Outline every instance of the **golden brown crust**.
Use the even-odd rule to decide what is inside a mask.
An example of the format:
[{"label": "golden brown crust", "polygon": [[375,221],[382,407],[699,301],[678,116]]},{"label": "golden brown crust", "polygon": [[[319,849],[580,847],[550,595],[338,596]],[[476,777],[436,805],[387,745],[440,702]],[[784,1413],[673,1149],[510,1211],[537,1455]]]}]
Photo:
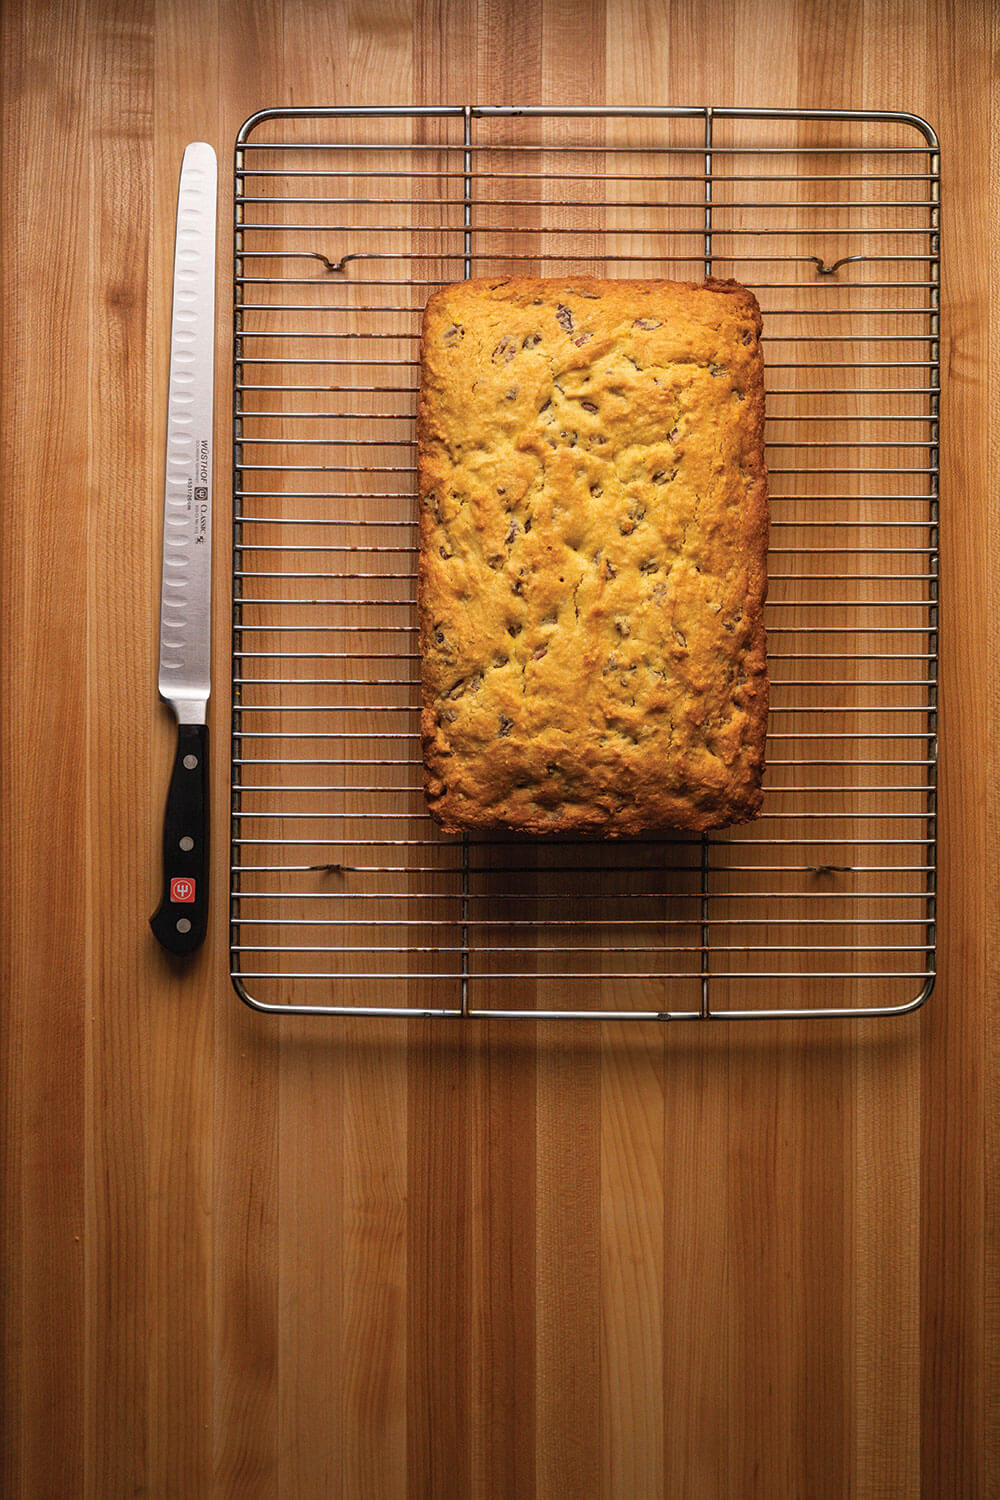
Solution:
[{"label": "golden brown crust", "polygon": [[683,283],[515,277],[462,282],[433,294],[424,315],[418,419],[420,526],[419,610],[422,662],[425,789],[430,810],[445,829],[632,836],[668,829],[705,830],[752,818],[760,810],[768,693],[764,625],[768,512],[760,313],[752,293],[732,282]]}]

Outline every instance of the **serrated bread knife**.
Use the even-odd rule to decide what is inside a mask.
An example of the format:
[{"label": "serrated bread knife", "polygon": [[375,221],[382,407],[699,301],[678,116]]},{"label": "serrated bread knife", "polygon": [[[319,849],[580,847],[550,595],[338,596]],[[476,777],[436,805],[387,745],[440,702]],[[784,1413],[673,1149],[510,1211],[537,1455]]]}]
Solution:
[{"label": "serrated bread knife", "polygon": [[166,441],[158,691],[175,715],[179,733],[164,817],[162,898],[149,924],[162,947],[180,956],[193,952],[205,938],[208,904],[208,734],[206,716],[210,685],[212,452],[215,321],[215,253],[217,206],[217,158],[212,146],[198,141],[187,146],[182,161],[177,207]]}]

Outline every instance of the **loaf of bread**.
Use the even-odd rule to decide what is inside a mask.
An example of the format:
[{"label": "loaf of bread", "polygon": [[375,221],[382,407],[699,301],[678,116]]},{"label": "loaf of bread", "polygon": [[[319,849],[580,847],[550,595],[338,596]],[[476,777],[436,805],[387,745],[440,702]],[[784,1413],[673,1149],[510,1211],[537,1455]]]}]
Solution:
[{"label": "loaf of bread", "polygon": [[760,313],[752,293],[731,282],[612,281],[581,277],[557,280],[519,277],[470,281],[446,287],[430,297],[423,323],[418,429],[420,512],[419,601],[425,789],[429,810],[445,829],[618,836],[716,828],[749,819],[760,811],[768,690],[764,626],[768,516]]}]

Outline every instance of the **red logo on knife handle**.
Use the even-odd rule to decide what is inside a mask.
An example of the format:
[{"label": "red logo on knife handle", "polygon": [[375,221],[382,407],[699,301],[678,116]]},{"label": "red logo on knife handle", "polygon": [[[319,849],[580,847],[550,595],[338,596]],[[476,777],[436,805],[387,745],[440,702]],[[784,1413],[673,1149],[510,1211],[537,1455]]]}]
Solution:
[{"label": "red logo on knife handle", "polygon": [[195,902],[196,883],[194,879],[183,877],[173,877],[170,883],[170,899],[172,903],[191,903]]}]

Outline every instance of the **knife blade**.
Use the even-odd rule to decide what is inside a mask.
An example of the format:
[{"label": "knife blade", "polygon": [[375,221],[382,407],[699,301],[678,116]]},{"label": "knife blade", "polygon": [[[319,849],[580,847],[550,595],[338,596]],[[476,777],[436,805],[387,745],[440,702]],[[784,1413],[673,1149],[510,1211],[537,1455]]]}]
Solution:
[{"label": "knife blade", "polygon": [[177,743],[164,812],[161,901],[149,924],[162,947],[178,955],[190,954],[202,943],[207,928],[209,827],[207,705],[210,693],[212,464],[215,320],[215,261],[218,171],[215,150],[204,142],[194,142],[185,148],[179,181],[174,262],[165,466],[158,692],[177,720]]}]

